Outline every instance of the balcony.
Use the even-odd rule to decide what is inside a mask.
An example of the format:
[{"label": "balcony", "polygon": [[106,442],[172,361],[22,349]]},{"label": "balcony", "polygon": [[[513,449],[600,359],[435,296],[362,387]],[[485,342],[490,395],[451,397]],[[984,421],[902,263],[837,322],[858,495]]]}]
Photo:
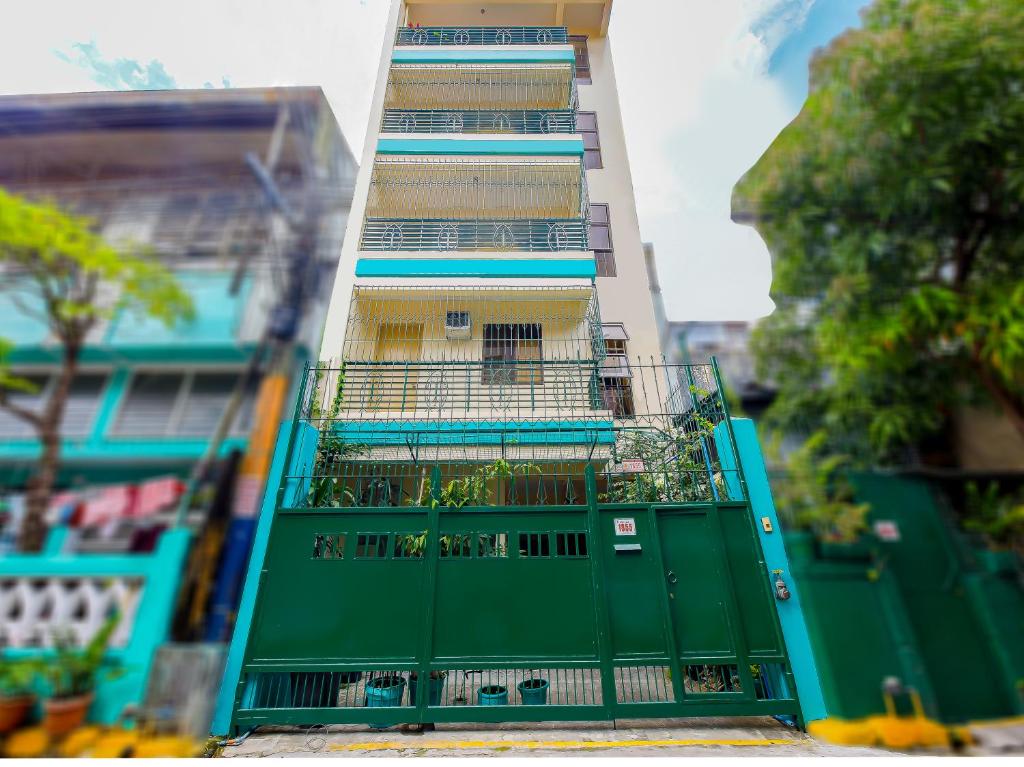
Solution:
[{"label": "balcony", "polygon": [[366,251],[586,251],[588,247],[588,201],[584,174],[580,160],[541,160],[508,162],[450,159],[436,161],[378,158],[372,175],[360,248]]},{"label": "balcony", "polygon": [[385,110],[429,110],[445,112],[527,110],[531,111],[574,110],[578,100],[572,63],[554,64],[523,64],[512,66],[501,64],[392,64],[383,103]]},{"label": "balcony", "polygon": [[628,503],[700,503],[744,499],[745,493],[735,462],[726,406],[714,365],[672,366],[636,362],[629,398],[635,414],[622,418],[606,406],[621,395],[596,376],[597,362],[549,359],[546,350],[533,361],[511,362],[500,383],[486,380],[487,361],[456,360],[373,362],[355,360],[308,370],[297,415],[316,429],[301,439],[316,438],[317,447],[302,473],[285,478],[285,506],[310,508],[428,506],[431,484],[474,490],[470,506],[517,506],[578,505],[586,502],[585,473],[593,469],[600,501]]},{"label": "balcony", "polygon": [[564,45],[570,42],[567,27],[535,26],[514,26],[492,27],[466,26],[462,27],[431,26],[429,27],[401,28],[397,32],[395,44],[399,46],[413,46],[524,45]]},{"label": "balcony", "polygon": [[455,111],[425,110],[402,110],[391,109],[385,110],[380,133],[504,134],[572,134],[576,132],[575,110],[515,110]]}]

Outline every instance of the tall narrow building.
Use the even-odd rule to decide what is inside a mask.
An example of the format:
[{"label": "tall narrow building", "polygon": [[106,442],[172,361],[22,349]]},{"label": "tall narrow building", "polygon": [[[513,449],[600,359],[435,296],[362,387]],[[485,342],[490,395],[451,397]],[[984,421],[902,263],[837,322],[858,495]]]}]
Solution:
[{"label": "tall narrow building", "polygon": [[715,365],[664,365],[651,286],[639,233],[607,31],[612,0],[507,1],[397,0],[392,7],[364,153],[318,365],[311,369],[277,453],[279,490],[266,501],[213,730],[220,733],[262,723],[409,723],[743,714],[802,715],[772,590],[788,600],[782,544],[765,558],[759,538],[775,529],[774,509],[752,511],[740,454]]}]

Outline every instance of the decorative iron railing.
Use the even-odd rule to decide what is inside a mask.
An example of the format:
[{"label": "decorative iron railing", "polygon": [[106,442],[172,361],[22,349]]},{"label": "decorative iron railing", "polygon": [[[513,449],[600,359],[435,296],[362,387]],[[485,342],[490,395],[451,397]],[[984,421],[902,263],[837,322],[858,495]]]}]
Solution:
[{"label": "decorative iron railing", "polygon": [[386,109],[384,113],[381,133],[467,133],[532,134],[571,134],[576,132],[575,112],[571,110],[459,111],[413,110]]},{"label": "decorative iron railing", "polygon": [[366,251],[519,251],[540,252],[589,250],[588,224],[585,219],[493,220],[458,221],[447,219],[395,219],[367,218],[364,223],[359,249]]},{"label": "decorative iron railing", "polygon": [[319,366],[308,370],[295,417],[316,427],[316,444],[301,449],[310,457],[305,469],[284,479],[281,504],[289,508],[392,507],[428,505],[434,482],[443,483],[442,506],[575,505],[586,503],[585,468],[595,469],[597,499],[604,503],[698,503],[744,500],[746,491],[735,460],[735,444],[716,368],[712,365],[630,364],[630,378],[604,378],[599,361],[538,361],[486,364],[349,361],[339,366]]},{"label": "decorative iron railing", "polygon": [[567,27],[527,27],[521,26],[499,27],[457,27],[435,26],[433,27],[415,27],[399,29],[396,36],[396,45],[409,46],[442,45],[544,45],[569,44]]}]

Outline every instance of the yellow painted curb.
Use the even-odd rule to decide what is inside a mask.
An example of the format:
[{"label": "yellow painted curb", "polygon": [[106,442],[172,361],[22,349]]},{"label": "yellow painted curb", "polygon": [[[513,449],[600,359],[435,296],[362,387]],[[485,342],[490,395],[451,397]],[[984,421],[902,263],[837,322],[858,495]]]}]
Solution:
[{"label": "yellow painted curb", "polygon": [[454,741],[417,741],[363,742],[329,745],[329,751],[417,750],[429,749],[448,750],[485,748],[522,749],[589,749],[643,747],[692,746],[748,746],[803,745],[806,741],[791,739],[662,739],[656,740],[584,741],[528,741],[506,740]]}]

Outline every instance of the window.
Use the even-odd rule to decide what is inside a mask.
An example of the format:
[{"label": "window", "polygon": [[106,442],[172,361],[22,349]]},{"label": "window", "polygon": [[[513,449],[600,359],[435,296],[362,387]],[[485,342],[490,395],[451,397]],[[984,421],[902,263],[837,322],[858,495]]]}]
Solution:
[{"label": "window", "polygon": [[[166,436],[207,437],[213,434],[219,419],[235,389],[240,374],[233,372],[199,372],[171,373],[150,371],[135,373],[113,430],[114,435],[151,437]],[[232,431],[237,434],[246,432],[250,425],[253,406],[253,392],[248,392],[236,416]]]},{"label": "window", "polygon": [[521,324],[484,324],[482,383],[486,385],[527,385],[543,383],[542,356],[542,332],[540,324]]},{"label": "window", "polygon": [[577,117],[577,132],[582,135],[584,146],[584,164],[586,169],[599,169],[603,167],[596,113],[592,112],[578,112]]},{"label": "window", "polygon": [[591,75],[589,55],[586,36],[570,36],[569,39],[574,48],[576,72],[576,82],[582,84],[591,84]]},{"label": "window", "polygon": [[[87,436],[91,430],[101,395],[107,379],[106,373],[81,373],[73,379],[68,395],[60,431],[64,437],[79,438]],[[56,376],[48,374],[37,374],[21,375],[15,372],[15,376],[26,379],[34,387],[32,392],[12,391],[9,396],[13,404],[37,412],[48,399],[56,383]],[[37,435],[34,429],[29,423],[0,408],[0,436],[7,438],[32,438]]]},{"label": "window", "polygon": [[627,378],[601,378],[601,395],[604,408],[611,411],[616,418],[629,418],[635,416],[635,408],[631,385],[631,381]]},{"label": "window", "polygon": [[617,274],[610,228],[610,212],[608,204],[590,204],[589,246],[595,255],[596,272],[598,277],[613,277]]},{"label": "window", "polygon": [[613,412],[614,417],[627,418],[635,415],[634,401],[631,384],[631,374],[627,353],[627,341],[624,328],[616,324],[602,325],[605,336],[606,358],[602,366],[600,391],[604,408]]}]

